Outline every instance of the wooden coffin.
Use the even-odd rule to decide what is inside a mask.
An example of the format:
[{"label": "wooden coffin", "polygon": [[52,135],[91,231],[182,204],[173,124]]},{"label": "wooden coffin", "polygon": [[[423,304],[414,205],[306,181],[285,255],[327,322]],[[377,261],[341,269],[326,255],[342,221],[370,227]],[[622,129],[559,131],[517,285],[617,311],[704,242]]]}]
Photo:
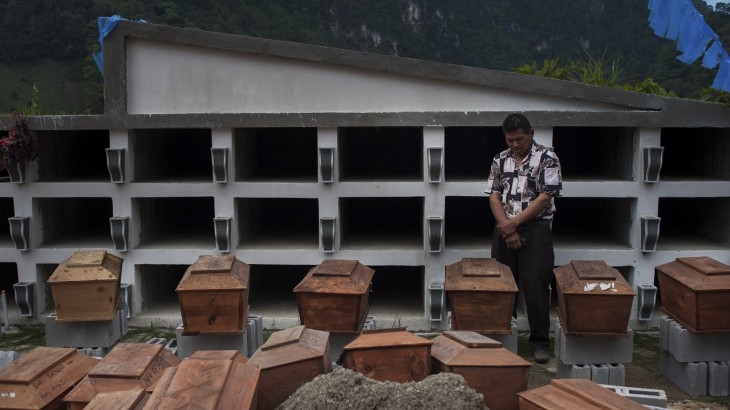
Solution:
[{"label": "wooden coffin", "polygon": [[0,409],[64,409],[65,405],[62,400],[65,394],[77,383],[97,364],[98,360],[80,353],[73,348],[38,347],[5,366],[0,372]]},{"label": "wooden coffin", "polygon": [[124,259],[101,250],[95,251],[78,251],[68,258],[62,261],[47,281],[51,289],[56,310],[57,317],[56,321],[61,322],[111,320],[115,318],[118,309],[122,266]]},{"label": "wooden coffin", "polygon": [[353,341],[344,346],[340,360],[342,366],[360,373],[369,378],[380,381],[407,382],[424,380],[431,372],[431,351],[432,341],[421,337],[407,331],[403,328],[364,331]]},{"label": "wooden coffin", "polygon": [[627,335],[628,323],[635,292],[619,271],[609,266],[603,261],[571,261],[570,263],[554,269],[557,286],[558,306],[558,312],[562,327],[565,333],[571,335],[587,334],[592,335],[621,336]]},{"label": "wooden coffin", "polygon": [[371,281],[375,271],[355,260],[337,260],[329,259],[323,261],[320,265],[313,267],[298,285],[293,290],[296,296],[301,323],[308,328],[333,332],[359,332],[362,328],[368,313],[368,298]]},{"label": "wooden coffin", "polygon": [[681,257],[672,262],[657,266],[655,271],[658,279],[662,310],[687,329],[694,333],[730,332],[730,266],[708,257]]},{"label": "wooden coffin", "polygon": [[559,410],[571,409],[592,410],[596,409],[609,410],[647,410],[644,406],[618,394],[590,380],[577,378],[579,379],[553,379],[548,385],[518,393],[520,410]]},{"label": "wooden coffin", "polygon": [[190,335],[205,333],[244,333],[249,309],[248,303],[249,297],[248,289],[250,266],[231,255],[202,255],[186,271],[176,289],[180,306],[183,323],[183,334]]},{"label": "wooden coffin", "polygon": [[142,410],[148,398],[143,388],[134,388],[136,389],[99,393],[84,408],[84,410],[108,410],[112,409],[117,410]]},{"label": "wooden coffin", "polygon": [[482,331],[490,333],[511,333],[511,321],[516,296],[518,289],[511,271],[509,267],[492,258],[465,258],[458,262],[445,267],[445,282],[444,286],[450,300],[452,315],[452,322],[451,326],[453,330],[476,331]]},{"label": "wooden coffin", "polygon": [[181,362],[179,366],[166,368],[156,385],[144,408],[148,410],[168,410],[185,409],[216,410],[241,409],[257,409],[257,388],[261,371],[258,365],[248,363],[247,359],[236,351],[206,351],[201,354],[196,353]]},{"label": "wooden coffin", "polygon": [[504,348],[501,343],[475,332],[469,331],[447,331],[433,339],[431,350],[433,373],[446,372],[460,374],[474,390],[483,395],[484,401],[488,408],[510,410],[519,408],[519,401],[517,393],[527,390],[529,370],[531,366],[530,362]]},{"label": "wooden coffin", "polygon": [[273,333],[265,343],[250,356],[249,363],[258,365],[261,369],[258,392],[258,410],[274,409],[282,403],[302,385],[310,381],[319,375],[328,373],[332,371],[332,361],[329,343],[329,332],[309,329],[303,325]]},{"label": "wooden coffin", "polygon": [[167,367],[177,366],[181,361],[176,356],[169,352],[160,344],[134,343],[118,343],[64,398],[68,410],[81,410],[93,400],[95,396],[101,393],[113,392],[147,388],[155,383]]}]

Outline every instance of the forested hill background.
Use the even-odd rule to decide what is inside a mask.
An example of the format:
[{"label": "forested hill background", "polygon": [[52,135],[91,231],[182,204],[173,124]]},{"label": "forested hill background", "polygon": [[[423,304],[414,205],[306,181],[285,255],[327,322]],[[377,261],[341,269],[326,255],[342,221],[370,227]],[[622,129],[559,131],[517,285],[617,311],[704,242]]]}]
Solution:
[{"label": "forested hill background", "polygon": [[[639,82],[650,76],[663,87],[683,97],[696,98],[701,89],[711,84],[717,71],[679,63],[674,42],[654,36],[648,25],[648,0],[213,0],[0,0],[0,113],[26,108],[35,97],[42,114],[102,113],[103,109],[102,78],[91,58],[91,53],[99,49],[97,17],[116,15],[132,20],[142,19],[152,23],[336,47],[509,71],[513,71],[522,64],[560,58],[560,62],[591,59],[616,60],[622,69],[622,82]],[[730,43],[730,4],[719,3],[716,11],[700,0],[693,0],[708,24],[723,39],[726,51]]]}]

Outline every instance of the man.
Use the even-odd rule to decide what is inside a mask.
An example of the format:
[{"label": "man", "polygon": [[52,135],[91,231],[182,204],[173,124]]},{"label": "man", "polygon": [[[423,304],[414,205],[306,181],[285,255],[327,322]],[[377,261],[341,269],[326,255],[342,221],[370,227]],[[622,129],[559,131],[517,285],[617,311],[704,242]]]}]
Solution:
[{"label": "man", "polygon": [[551,227],[555,212],[554,197],[559,195],[562,188],[561,168],[558,158],[552,150],[533,141],[534,131],[525,115],[514,113],[505,118],[502,128],[508,148],[494,157],[485,191],[489,196],[490,209],[496,221],[491,250],[492,257],[510,267],[525,300],[534,358],[539,364],[549,361],[549,341],[550,281],[554,264],[553,241]]}]

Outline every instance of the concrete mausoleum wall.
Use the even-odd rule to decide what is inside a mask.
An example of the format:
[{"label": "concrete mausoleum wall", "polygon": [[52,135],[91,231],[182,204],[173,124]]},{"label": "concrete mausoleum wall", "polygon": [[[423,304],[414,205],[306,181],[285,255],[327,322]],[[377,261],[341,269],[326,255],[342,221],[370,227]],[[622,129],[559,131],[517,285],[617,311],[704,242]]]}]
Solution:
[{"label": "concrete mausoleum wall", "polygon": [[[536,128],[536,141],[554,148],[562,161],[564,186],[554,227],[557,266],[576,260],[602,260],[619,270],[634,288],[655,284],[654,267],[682,256],[708,256],[730,265],[730,108],[721,105],[661,97],[497,71],[261,39],[123,21],[104,42],[106,113],[92,116],[40,116],[27,118],[40,144],[41,158],[27,165],[27,180],[24,184],[0,183],[0,217],[26,217],[28,248],[20,249],[9,232],[0,235],[0,285],[8,292],[12,322],[41,321],[54,309],[46,281],[57,264],[77,250],[104,249],[124,258],[122,278],[132,309],[130,324],[176,326],[182,321],[174,290],[187,267],[200,255],[230,253],[251,266],[250,312],[264,317],[265,328],[286,328],[298,322],[293,288],[310,268],[327,258],[355,259],[376,270],[369,311],[385,326],[396,325],[415,330],[447,328],[445,307],[439,320],[433,320],[429,288],[444,281],[444,266],[468,257],[488,257],[493,223],[484,189],[491,158],[506,147],[499,127],[509,112],[524,111]],[[34,282],[32,313],[24,316],[10,289],[17,282]],[[658,315],[639,321],[635,299],[630,326],[634,329],[657,326]],[[645,222],[660,221],[658,238],[641,228]],[[654,179],[656,159],[646,156],[663,149],[660,176]],[[0,116],[0,127],[8,128],[11,118]],[[523,312],[517,324],[527,328]]]}]

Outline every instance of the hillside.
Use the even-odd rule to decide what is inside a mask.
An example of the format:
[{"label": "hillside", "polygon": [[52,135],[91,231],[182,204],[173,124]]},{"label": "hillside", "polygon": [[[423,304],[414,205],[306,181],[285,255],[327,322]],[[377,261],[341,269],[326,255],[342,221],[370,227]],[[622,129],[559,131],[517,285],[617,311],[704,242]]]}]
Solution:
[{"label": "hillside", "polygon": [[[625,82],[639,81],[648,77],[681,96],[694,97],[701,88],[711,83],[715,73],[698,66],[686,66],[674,59],[677,54],[673,42],[656,37],[647,25],[647,2],[634,0],[543,0],[539,2],[523,0],[271,0],[264,2],[233,0],[139,0],[129,1],[99,0],[34,0],[0,0],[0,112],[7,112],[29,105],[33,83],[38,86],[41,111],[45,113],[97,113],[103,111],[102,78],[90,56],[98,47],[97,17],[117,14],[132,20],[142,19],[154,23],[337,47],[510,71],[524,63],[559,57],[562,62],[593,57],[618,58]],[[718,35],[730,40],[730,7],[724,6],[723,12],[715,12],[699,0],[698,8]]]}]

